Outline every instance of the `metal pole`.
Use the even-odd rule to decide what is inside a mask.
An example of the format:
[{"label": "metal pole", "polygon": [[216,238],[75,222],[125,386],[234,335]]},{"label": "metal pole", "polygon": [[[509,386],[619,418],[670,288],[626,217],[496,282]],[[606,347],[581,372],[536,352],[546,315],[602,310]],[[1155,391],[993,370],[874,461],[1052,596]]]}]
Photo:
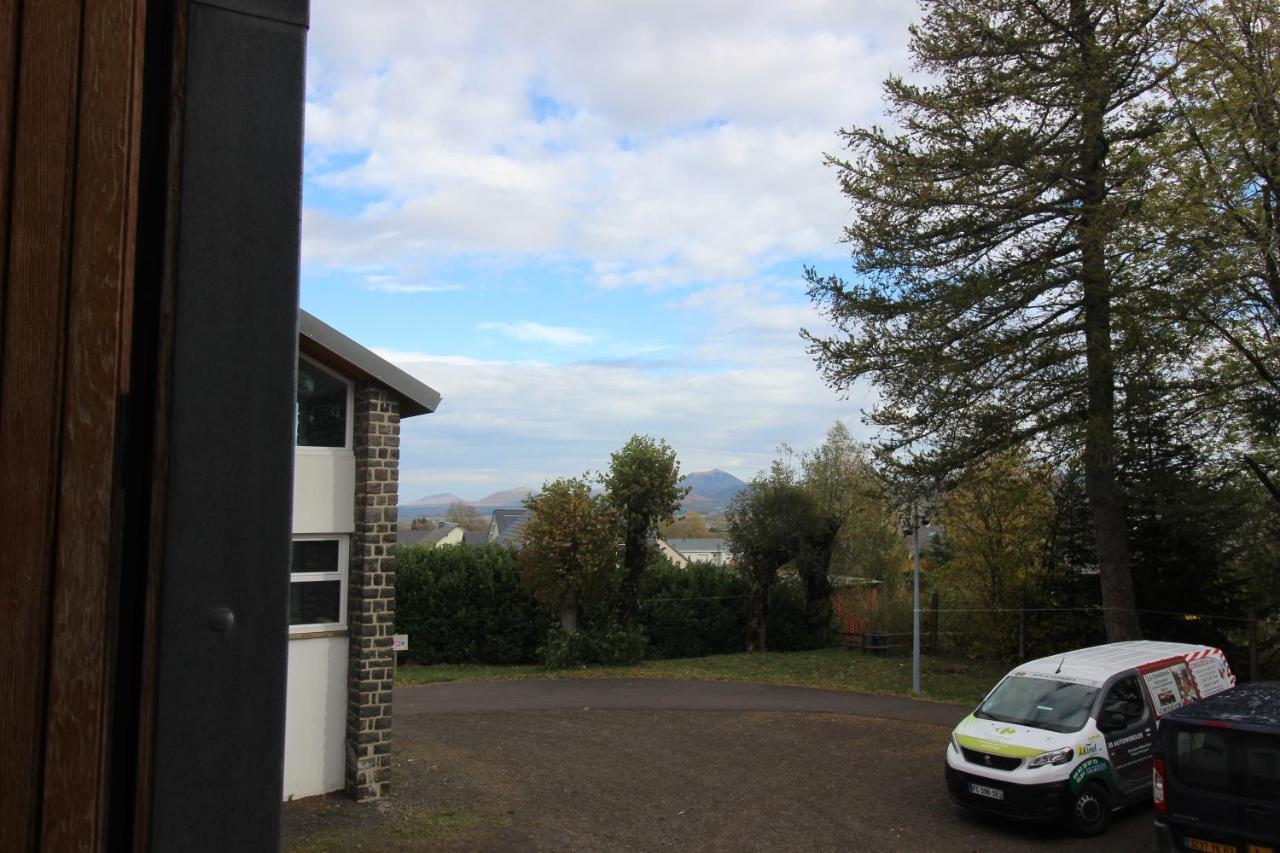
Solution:
[{"label": "metal pole", "polygon": [[920,678],[920,642],[921,638],[920,623],[920,564],[919,517],[914,503],[911,514],[913,542],[913,648],[912,689],[915,694],[921,693]]},{"label": "metal pole", "polygon": [[1248,622],[1247,627],[1248,643],[1249,681],[1258,681],[1258,645],[1256,612],[1253,607],[1249,607],[1247,613]]}]

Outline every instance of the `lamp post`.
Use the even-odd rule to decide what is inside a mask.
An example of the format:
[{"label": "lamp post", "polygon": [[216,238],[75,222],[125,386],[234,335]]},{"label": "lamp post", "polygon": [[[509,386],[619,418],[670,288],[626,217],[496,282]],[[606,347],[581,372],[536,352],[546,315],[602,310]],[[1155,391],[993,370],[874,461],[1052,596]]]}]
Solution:
[{"label": "lamp post", "polygon": [[912,501],[911,514],[913,545],[913,652],[912,675],[912,691],[916,694],[921,694],[920,672],[921,634],[920,613],[920,525],[921,521],[916,502]]}]

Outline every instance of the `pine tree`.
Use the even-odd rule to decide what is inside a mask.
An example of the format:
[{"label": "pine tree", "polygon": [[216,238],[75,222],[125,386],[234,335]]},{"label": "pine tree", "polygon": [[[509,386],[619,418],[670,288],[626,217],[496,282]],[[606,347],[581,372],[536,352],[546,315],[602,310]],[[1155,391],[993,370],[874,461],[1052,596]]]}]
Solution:
[{"label": "pine tree", "polygon": [[846,231],[859,277],[849,282],[808,271],[810,293],[837,329],[831,337],[805,334],[827,382],[844,391],[866,376],[876,383],[880,401],[868,418],[889,432],[891,446],[911,452],[916,467],[941,473],[1028,440],[1043,453],[1083,457],[1110,639],[1138,638],[1121,486],[1116,472],[1116,379],[1126,356],[1124,329],[1141,322],[1142,201],[1150,190],[1150,149],[1162,126],[1158,88],[1168,72],[1164,33],[1175,4],[1156,0],[931,0],[911,34],[911,53],[924,83],[893,77],[885,83],[889,112],[898,129],[858,127],[841,131],[852,156],[828,158],[856,215]]}]

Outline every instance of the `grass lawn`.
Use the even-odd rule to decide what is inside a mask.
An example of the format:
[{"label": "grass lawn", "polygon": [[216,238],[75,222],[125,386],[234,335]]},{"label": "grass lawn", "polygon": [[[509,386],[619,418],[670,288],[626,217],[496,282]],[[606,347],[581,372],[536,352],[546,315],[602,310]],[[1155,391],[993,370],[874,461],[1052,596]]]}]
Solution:
[{"label": "grass lawn", "polygon": [[[911,661],[909,657],[877,657],[858,651],[833,648],[802,652],[750,653],[643,662],[635,666],[617,667],[599,666],[553,671],[538,666],[432,665],[405,664],[397,669],[396,684],[402,686],[464,680],[555,678],[666,678],[774,684],[907,696],[911,697]],[[963,659],[927,656],[922,658],[922,689],[924,699],[975,704],[1011,668],[1009,664],[967,661]]]}]

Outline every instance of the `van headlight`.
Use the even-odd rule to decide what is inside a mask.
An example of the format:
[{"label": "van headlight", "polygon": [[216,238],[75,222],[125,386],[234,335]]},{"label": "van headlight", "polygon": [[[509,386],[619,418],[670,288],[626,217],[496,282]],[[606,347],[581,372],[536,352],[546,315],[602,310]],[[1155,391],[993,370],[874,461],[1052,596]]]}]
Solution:
[{"label": "van headlight", "polygon": [[1058,750],[1042,753],[1031,758],[1028,763],[1027,768],[1034,768],[1049,765],[1053,765],[1058,766],[1067,764],[1071,762],[1074,756],[1074,748],[1064,748]]},{"label": "van headlight", "polygon": [[954,732],[949,734],[949,742],[951,747],[955,750],[957,754],[961,754],[961,749],[955,736]]}]

